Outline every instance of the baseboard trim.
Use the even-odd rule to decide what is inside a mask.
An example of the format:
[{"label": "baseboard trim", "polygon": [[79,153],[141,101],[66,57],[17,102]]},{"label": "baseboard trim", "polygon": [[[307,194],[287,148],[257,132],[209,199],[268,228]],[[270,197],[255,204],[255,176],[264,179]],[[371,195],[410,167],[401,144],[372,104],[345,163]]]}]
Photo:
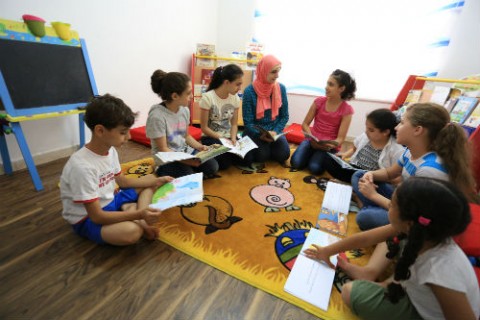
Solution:
[{"label": "baseboard trim", "polygon": [[[34,155],[33,159],[36,166],[50,162],[54,160],[71,156],[78,149],[78,145],[72,146],[65,148],[51,151],[40,154]],[[15,160],[12,160],[12,169],[14,172],[19,170],[26,169],[26,165],[24,159],[23,158]],[[0,167],[0,175],[5,175],[4,166],[3,168],[3,162]]]}]

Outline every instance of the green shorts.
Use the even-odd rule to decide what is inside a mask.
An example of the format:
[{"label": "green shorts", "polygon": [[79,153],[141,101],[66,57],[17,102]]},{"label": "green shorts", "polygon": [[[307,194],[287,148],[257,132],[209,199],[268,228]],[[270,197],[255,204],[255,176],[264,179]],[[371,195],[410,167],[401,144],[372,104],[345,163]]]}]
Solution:
[{"label": "green shorts", "polygon": [[385,297],[385,288],[374,282],[362,280],[356,280],[352,282],[352,288],[350,298],[351,308],[354,313],[363,319],[384,319],[393,320],[397,319],[402,320],[409,319],[422,319],[409,299],[407,295],[400,299],[398,303],[394,304]]}]

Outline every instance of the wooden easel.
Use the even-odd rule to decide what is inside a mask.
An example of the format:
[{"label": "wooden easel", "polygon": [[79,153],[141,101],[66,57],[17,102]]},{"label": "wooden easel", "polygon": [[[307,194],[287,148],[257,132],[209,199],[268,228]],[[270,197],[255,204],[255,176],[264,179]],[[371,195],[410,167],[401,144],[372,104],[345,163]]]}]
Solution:
[{"label": "wooden easel", "polygon": [[[22,22],[12,21],[0,19],[0,27],[4,28],[0,35],[0,52],[2,56],[3,64],[0,60],[0,96],[4,110],[0,110],[0,146],[1,156],[5,173],[9,175],[13,173],[11,162],[5,135],[10,133],[14,134],[36,190],[42,190],[43,186],[21,126],[21,122],[71,115],[78,115],[79,124],[80,148],[85,144],[85,129],[83,121],[84,113],[83,109],[90,97],[97,94],[97,90],[84,40],[79,38],[77,33],[73,30],[71,39],[67,41],[60,39],[53,28],[46,27],[46,35],[41,38],[35,37]],[[32,63],[32,57],[40,59],[39,63]],[[70,65],[75,69],[69,70]],[[62,56],[64,52],[69,54]]]}]

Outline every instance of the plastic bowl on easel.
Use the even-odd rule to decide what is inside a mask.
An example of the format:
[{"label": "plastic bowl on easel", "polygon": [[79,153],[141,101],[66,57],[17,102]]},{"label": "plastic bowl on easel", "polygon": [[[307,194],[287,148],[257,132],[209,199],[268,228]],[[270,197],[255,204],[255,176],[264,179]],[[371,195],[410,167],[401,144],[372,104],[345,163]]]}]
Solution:
[{"label": "plastic bowl on easel", "polygon": [[72,36],[71,35],[70,26],[72,26],[68,23],[60,22],[51,22],[52,25],[60,39],[67,41],[71,40]]},{"label": "plastic bowl on easel", "polygon": [[45,28],[45,20],[36,16],[26,14],[22,16],[22,17],[24,21],[27,25],[31,33],[37,37],[41,37],[45,36],[46,33]]}]

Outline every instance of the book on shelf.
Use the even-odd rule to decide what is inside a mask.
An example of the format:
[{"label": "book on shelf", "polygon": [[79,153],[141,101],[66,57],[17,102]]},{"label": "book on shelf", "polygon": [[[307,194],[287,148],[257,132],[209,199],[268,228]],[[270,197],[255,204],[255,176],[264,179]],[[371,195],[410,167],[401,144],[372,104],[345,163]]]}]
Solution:
[{"label": "book on shelf", "polygon": [[230,148],[229,153],[232,153],[241,157],[242,158],[244,158],[247,153],[253,149],[258,148],[258,146],[253,142],[249,136],[245,136],[240,139],[237,140],[235,145],[233,145],[231,140],[229,139],[224,138],[220,138],[220,140],[224,146]]},{"label": "book on shelf", "polygon": [[274,141],[275,141],[281,137],[282,136],[287,134],[293,130],[288,130],[281,133],[277,134],[274,136],[272,136],[270,132],[262,127],[257,125],[254,125],[254,127],[260,131],[260,135],[262,136],[262,135]]},{"label": "book on shelf", "polygon": [[[197,43],[197,47],[196,54],[198,56],[203,56],[214,57],[215,55],[215,45],[211,44],[207,44]],[[199,66],[210,67],[214,67],[215,63],[214,59],[198,58],[196,60],[196,65]]]},{"label": "book on shelf", "polygon": [[202,85],[208,86],[210,83],[212,79],[214,71],[214,69],[202,69],[201,72],[201,77],[200,81]]},{"label": "book on shelf", "polygon": [[413,104],[419,102],[423,92],[421,89],[412,89],[411,91],[410,89],[405,100],[403,104],[404,106],[408,106]]},{"label": "book on shelf", "polygon": [[467,119],[465,120],[464,125],[474,128],[477,128],[480,124],[480,104],[477,104],[477,105],[473,111]]},{"label": "book on shelf", "polygon": [[440,105],[444,106],[451,93],[452,89],[450,87],[442,86],[435,86],[433,89],[432,94],[430,98],[430,102],[439,104]]},{"label": "book on shelf", "polygon": [[319,215],[318,215],[316,227],[323,230],[344,236],[346,236],[348,224],[348,216],[352,192],[352,188],[350,185],[328,181],[322,204]]},{"label": "book on shelf", "polygon": [[448,112],[450,113],[453,109],[458,100],[458,98],[451,98],[453,99],[449,99],[445,104],[445,107]]},{"label": "book on shelf", "polygon": [[422,89],[421,95],[419,100],[416,102],[423,103],[430,102],[432,94],[433,94],[433,89]]},{"label": "book on shelf", "polygon": [[248,42],[246,46],[247,66],[248,67],[253,69],[256,68],[257,63],[262,59],[264,50],[264,45],[260,43],[254,42]]},{"label": "book on shelf", "polygon": [[360,169],[353,167],[351,164],[344,160],[340,157],[332,153],[328,152],[327,154],[336,162],[344,169],[356,170],[360,170]]},{"label": "book on shelf", "polygon": [[153,195],[150,207],[165,210],[174,207],[203,201],[203,173],[196,173],[193,174],[177,178],[172,181],[165,184],[158,188]]},{"label": "book on shelf", "polygon": [[460,96],[457,101],[455,105],[450,113],[451,119],[451,121],[456,122],[462,125],[465,121],[473,111],[475,107],[478,103],[478,99],[473,97]]},{"label": "book on shelf", "polygon": [[[333,285],[335,274],[335,270],[328,266],[326,263],[306,257],[303,252],[308,248],[312,247],[313,244],[321,246],[327,246],[341,239],[340,238],[314,228],[311,228],[307,237],[296,259],[284,286],[284,291],[289,293],[317,307],[327,311]],[[337,255],[330,257],[331,264],[337,265]]]},{"label": "book on shelf", "polygon": [[216,144],[214,145],[208,146],[208,150],[198,152],[194,154],[183,152],[158,152],[154,155],[159,161],[161,165],[166,164],[172,162],[192,159],[196,160],[200,163],[203,163],[217,156],[227,152],[231,149],[225,146]]},{"label": "book on shelf", "polygon": [[338,146],[339,145],[337,141],[333,140],[319,140],[318,138],[311,134],[305,131],[302,131],[305,137],[308,138],[309,138],[320,144],[332,144],[336,146]]}]

